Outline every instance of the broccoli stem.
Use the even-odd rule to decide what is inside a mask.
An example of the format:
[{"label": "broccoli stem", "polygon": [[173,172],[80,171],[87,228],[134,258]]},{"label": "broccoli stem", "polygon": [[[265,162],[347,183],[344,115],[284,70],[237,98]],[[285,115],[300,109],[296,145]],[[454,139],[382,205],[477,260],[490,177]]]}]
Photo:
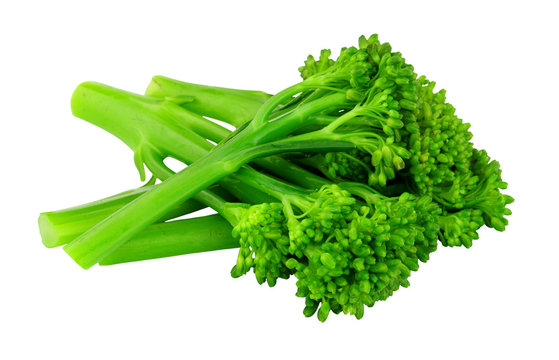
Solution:
[{"label": "broccoli stem", "polygon": [[261,105],[272,96],[260,91],[240,90],[193,84],[180,81],[161,76],[154,76],[151,81],[145,93],[146,96],[166,98],[167,97],[175,98],[183,108],[194,112],[198,114],[221,120],[234,126],[238,127],[244,123],[251,120],[253,116]]},{"label": "broccoli stem", "polygon": [[266,158],[256,159],[253,163],[281,178],[301,187],[313,190],[318,190],[323,186],[331,183],[326,179],[290,162],[280,156],[271,156]]},{"label": "broccoli stem", "polygon": [[[119,194],[89,203],[62,210],[41,213],[39,217],[39,226],[43,244],[49,248],[60,246],[68,243],[136,198],[153,188],[155,186],[150,186],[124,192]],[[205,207],[201,202],[191,199],[178,205],[169,212],[161,217],[157,222],[162,222],[179,216],[199,210]]]},{"label": "broccoli stem", "polygon": [[156,224],[150,226],[125,243],[100,261],[99,265],[108,265],[159,258],[188,254],[234,248],[239,247],[238,240],[233,238],[231,234],[232,228],[228,221],[218,215],[210,215],[202,217]]},{"label": "broccoli stem", "polygon": [[[158,151],[187,163],[193,162],[203,156],[213,145],[201,137],[194,136],[194,131],[206,133],[212,138],[218,133],[223,131],[222,136],[226,136],[228,132],[216,124],[197,121],[199,115],[190,113],[174,103],[163,99],[147,97],[116,89],[103,84],[92,82],[86,82],[79,85],[75,90],[72,96],[71,105],[73,114],[109,132],[119,138],[133,150],[136,157],[143,158],[145,150],[151,150],[156,143]],[[111,106],[114,111],[106,111]]]}]

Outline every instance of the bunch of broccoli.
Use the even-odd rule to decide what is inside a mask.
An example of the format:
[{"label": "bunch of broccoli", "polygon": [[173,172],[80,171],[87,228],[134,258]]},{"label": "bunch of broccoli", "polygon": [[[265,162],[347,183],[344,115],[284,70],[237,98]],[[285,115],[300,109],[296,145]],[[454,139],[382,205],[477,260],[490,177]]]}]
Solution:
[{"label": "bunch of broccoli", "polygon": [[[400,54],[374,36],[360,37],[358,47],[343,48],[335,61],[327,49],[316,59],[310,55],[299,70],[304,80],[272,96],[263,92],[230,89],[191,84],[156,75],[143,96],[89,81],[78,86],[72,97],[73,114],[110,132],[133,149],[135,164],[144,182],[146,166],[153,177],[142,187],[73,208],[40,214],[39,223],[43,242],[48,248],[64,245],[64,250],[83,268],[222,249],[240,248],[231,273],[235,278],[253,271],[258,283],[272,285],[293,275],[297,280],[297,296],[305,298],[304,316],[316,314],[321,322],[332,312],[363,316],[365,307],[387,298],[400,287],[409,287],[409,275],[427,261],[437,245],[470,247],[484,225],[503,232],[512,198],[500,192],[508,186],[501,178],[499,163],[473,147],[469,125],[456,116],[454,107],[446,102],[445,90],[435,91],[435,83],[416,73]],[[216,215],[168,221],[206,207],[214,208]],[[176,174],[163,163],[168,156],[188,165]],[[232,132],[211,119],[232,125],[236,129]]]}]

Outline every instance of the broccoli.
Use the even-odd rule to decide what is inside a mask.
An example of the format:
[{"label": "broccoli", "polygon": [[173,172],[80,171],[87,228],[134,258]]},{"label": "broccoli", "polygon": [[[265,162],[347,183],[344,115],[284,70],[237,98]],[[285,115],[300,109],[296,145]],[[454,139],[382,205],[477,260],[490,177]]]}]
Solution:
[{"label": "broccoli", "polygon": [[[400,287],[409,287],[409,276],[441,245],[470,247],[483,224],[503,232],[511,211],[506,207],[514,200],[500,191],[508,186],[502,179],[499,163],[473,146],[469,125],[456,116],[454,107],[447,103],[444,90],[435,92],[435,83],[418,74],[388,43],[381,43],[376,35],[359,38],[358,47],[343,48],[335,61],[328,50],[323,50],[317,60],[310,55],[299,70],[304,80],[275,94],[192,84],[156,75],[143,96],[88,81],[78,86],[72,97],[73,114],[110,132],[133,149],[135,165],[144,181],[146,166],[153,176],[147,186],[74,208],[41,214],[39,221],[44,244],[49,247],[67,244],[64,249],[82,268],[197,252],[240,247],[231,275],[236,278],[252,271],[258,283],[273,286],[281,279],[296,276],[297,296],[305,298],[304,314],[325,321],[330,312],[363,316],[365,307],[386,299]],[[213,208],[220,214],[185,220],[167,221],[205,206]],[[171,156],[188,166],[175,174],[162,161]],[[206,118],[220,120],[237,128],[232,132]]]}]

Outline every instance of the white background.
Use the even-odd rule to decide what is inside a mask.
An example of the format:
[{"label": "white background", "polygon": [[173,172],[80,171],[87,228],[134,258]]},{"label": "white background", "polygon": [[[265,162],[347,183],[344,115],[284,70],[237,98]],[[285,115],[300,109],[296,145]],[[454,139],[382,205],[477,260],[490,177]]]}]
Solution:
[{"label": "white background", "polygon": [[[433,3],[429,2],[347,1],[212,2],[107,2],[13,1],[0,4],[0,193],[0,359],[183,359],[318,358],[433,359],[512,358],[558,359],[558,305],[557,158],[558,84],[557,11],[552,8],[553,1]],[[472,124],[475,144],[499,160],[510,185],[508,193],[516,198],[509,228],[503,233],[484,230],[472,249],[440,248],[411,279],[412,286],[367,310],[363,320],[332,315],[325,324],[302,316],[303,301],[295,296],[294,280],[280,282],[275,288],[259,287],[252,276],[233,280],[228,273],[236,258],[234,250],[82,270],[60,249],[43,248],[36,223],[38,213],[83,203],[140,185],[130,150],[111,135],[71,116],[69,102],[73,88],[82,81],[94,80],[142,93],[152,75],[160,74],[192,82],[275,92],[299,80],[297,69],[309,53],[318,54],[321,49],[355,45],[359,34],[379,33],[382,41],[389,41],[416,69],[446,89],[460,116]]]}]

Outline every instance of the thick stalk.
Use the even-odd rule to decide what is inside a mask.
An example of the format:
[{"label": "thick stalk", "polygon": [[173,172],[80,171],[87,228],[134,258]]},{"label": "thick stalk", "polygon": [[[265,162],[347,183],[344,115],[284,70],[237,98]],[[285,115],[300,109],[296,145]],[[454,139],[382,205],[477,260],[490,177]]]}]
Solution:
[{"label": "thick stalk", "polygon": [[171,156],[186,162],[192,162],[203,156],[213,145],[195,134],[191,127],[212,136],[218,136],[221,132],[220,127],[210,122],[199,122],[196,116],[185,115],[185,110],[175,103],[156,98],[151,98],[131,93],[102,84],[93,82],[86,82],[79,85],[73,93],[71,103],[73,114],[109,132],[119,138],[133,150],[137,160],[141,160],[145,152],[155,148],[165,156]]},{"label": "thick stalk", "polygon": [[151,81],[145,93],[147,96],[158,97],[174,97],[180,104],[184,108],[192,111],[198,114],[221,120],[234,126],[238,127],[244,123],[251,120],[258,109],[271,95],[258,91],[239,90],[187,83],[162,76],[154,76]]},{"label": "thick stalk", "polygon": [[151,225],[100,261],[100,265],[108,265],[188,254],[240,247],[238,241],[231,236],[232,227],[228,221],[216,214],[203,217],[181,220]]},{"label": "thick stalk", "polygon": [[[162,76],[154,76],[146,89],[145,95],[169,100],[178,104],[182,107],[197,114],[210,117],[237,127],[253,119],[260,106],[272,96],[260,91],[241,90],[188,83]],[[323,96],[327,95],[327,91],[322,89],[313,90],[310,96],[305,97],[302,102],[298,96],[286,104],[280,104],[277,110],[273,111],[271,121],[294,110],[296,106],[318,99]],[[338,117],[319,114],[314,114],[309,116],[310,123],[322,126],[326,126]],[[356,121],[357,125],[369,125],[366,121]]]},{"label": "thick stalk", "polygon": [[[125,192],[100,200],[66,209],[56,211],[41,213],[38,220],[41,237],[44,245],[50,248],[60,246],[68,243],[133,200],[154,187],[155,186],[149,186]],[[178,205],[157,221],[160,222],[199,210],[206,207],[201,203],[193,199]]]}]

